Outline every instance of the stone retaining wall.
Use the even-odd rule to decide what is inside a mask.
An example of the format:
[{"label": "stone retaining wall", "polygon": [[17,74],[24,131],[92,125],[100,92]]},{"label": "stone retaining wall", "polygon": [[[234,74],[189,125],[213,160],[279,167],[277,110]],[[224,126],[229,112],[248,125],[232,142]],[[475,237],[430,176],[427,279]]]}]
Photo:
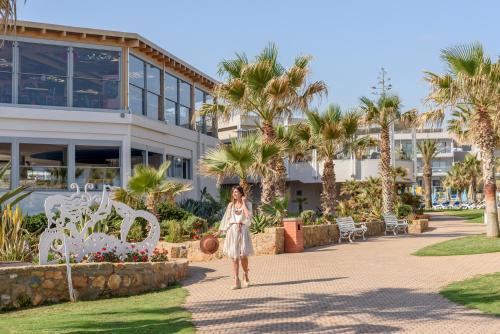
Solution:
[{"label": "stone retaining wall", "polygon": [[[339,230],[336,224],[329,225],[309,225],[303,226],[304,240],[304,247],[307,248],[337,243],[339,238]],[[383,222],[367,222],[366,225],[368,229],[364,236],[375,236],[383,234],[385,230],[385,226]]]},{"label": "stone retaining wall", "polygon": [[[197,262],[209,261],[223,258],[222,250],[224,241],[221,237],[219,240],[219,248],[217,252],[213,254],[205,254],[200,250],[200,241],[190,241],[182,243],[176,243],[160,242],[160,246],[167,249],[171,258],[185,258],[190,261]],[[255,234],[251,234],[252,241],[256,255],[274,255],[284,253],[284,228],[279,227],[275,228],[266,228],[265,233]],[[303,226],[304,246],[306,248],[321,246],[338,242],[339,234],[339,230],[335,223],[330,225],[309,225]],[[368,229],[366,236],[374,236],[384,234],[385,226],[383,222],[368,222],[366,225]]]},{"label": "stone retaining wall", "polygon": [[[159,246],[165,248],[169,253],[170,257],[175,258],[187,258],[188,261],[199,262],[209,261],[223,258],[222,247],[223,249],[224,238],[219,238],[219,248],[217,252],[213,254],[206,254],[200,251],[200,241],[190,241],[182,243],[170,243],[163,241],[160,242]],[[252,242],[254,249],[256,255],[272,255],[284,253],[284,228],[280,227],[275,228],[266,228],[265,233],[255,234],[251,235]]]},{"label": "stone retaining wall", "polygon": [[[72,264],[72,281],[76,296],[78,300],[94,300],[101,297],[116,296],[128,296],[164,288],[171,283],[180,281],[187,276],[188,263],[185,259],[170,262],[120,263],[106,263]],[[66,272],[66,265],[59,265],[27,266],[0,268],[0,310],[17,308],[30,305],[39,305],[45,302],[60,302],[69,300],[69,296]]]}]

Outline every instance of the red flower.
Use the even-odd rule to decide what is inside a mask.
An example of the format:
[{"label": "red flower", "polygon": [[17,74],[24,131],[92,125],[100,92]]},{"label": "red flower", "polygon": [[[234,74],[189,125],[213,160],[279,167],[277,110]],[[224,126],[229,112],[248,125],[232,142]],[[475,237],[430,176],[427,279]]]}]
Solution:
[{"label": "red flower", "polygon": [[146,262],[148,258],[146,257],[148,256],[143,256],[142,259],[143,262]]},{"label": "red flower", "polygon": [[95,253],[98,255],[99,255],[102,253],[100,252]]},{"label": "red flower", "polygon": [[133,257],[133,261],[136,262],[138,261],[138,257],[134,255]]},{"label": "red flower", "polygon": [[144,255],[146,253],[144,251],[140,251],[140,254]]},{"label": "red flower", "polygon": [[106,248],[102,248],[102,251],[106,251]]},{"label": "red flower", "polygon": [[133,244],[132,243],[131,248],[135,248],[135,245]]}]

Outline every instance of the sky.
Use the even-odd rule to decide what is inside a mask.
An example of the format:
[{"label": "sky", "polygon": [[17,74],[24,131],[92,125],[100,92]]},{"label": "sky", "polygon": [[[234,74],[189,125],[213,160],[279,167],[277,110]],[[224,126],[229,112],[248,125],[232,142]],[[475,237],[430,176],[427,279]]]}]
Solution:
[{"label": "sky", "polygon": [[313,55],[310,80],[324,80],[328,86],[329,95],[315,104],[322,109],[329,103],[336,103],[347,109],[359,106],[359,96],[373,96],[371,87],[375,85],[380,67],[386,68],[395,92],[400,96],[406,109],[417,108],[424,112],[427,106],[421,102],[428,91],[428,86],[423,79],[423,71],[443,72],[445,68],[439,58],[440,50],[454,45],[478,41],[483,44],[487,54],[496,60],[500,54],[500,0],[398,0],[343,0],[175,0],[28,0],[19,0],[18,19],[41,22],[138,33],[217,80],[217,65],[223,59],[231,58],[235,52],[243,52],[253,58],[270,40],[279,46],[281,63],[289,66],[297,55]]}]

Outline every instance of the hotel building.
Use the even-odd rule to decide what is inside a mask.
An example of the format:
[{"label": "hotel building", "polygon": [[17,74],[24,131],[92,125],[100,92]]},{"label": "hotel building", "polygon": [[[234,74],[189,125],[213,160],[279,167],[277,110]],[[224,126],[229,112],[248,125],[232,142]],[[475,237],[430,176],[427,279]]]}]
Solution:
[{"label": "hotel building", "polygon": [[28,185],[35,192],[22,202],[23,208],[30,213],[41,212],[44,198],[52,193],[69,191],[72,183],[83,184],[90,182],[99,190],[104,185],[125,186],[136,164],[156,166],[167,160],[171,161],[168,179],[191,183],[192,191],[185,196],[198,197],[201,189],[205,187],[212,193],[216,192],[215,181],[199,176],[195,162],[208,150],[218,145],[216,122],[208,118],[199,119],[192,125],[191,120],[194,110],[203,103],[211,100],[210,91],[217,81],[138,34],[18,21],[16,33],[5,36],[0,51],[0,166],[10,162],[9,170],[0,181],[0,189],[12,189],[20,185]]}]

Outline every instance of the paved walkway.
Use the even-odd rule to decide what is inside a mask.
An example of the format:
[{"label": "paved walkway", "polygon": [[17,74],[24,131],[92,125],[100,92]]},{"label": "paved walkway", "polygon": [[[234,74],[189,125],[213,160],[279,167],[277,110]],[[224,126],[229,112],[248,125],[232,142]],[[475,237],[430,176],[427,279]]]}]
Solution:
[{"label": "paved walkway", "polygon": [[411,253],[427,245],[464,235],[482,233],[484,226],[461,222],[449,217],[437,217],[430,223],[434,230],[419,236],[381,237],[362,242],[310,249],[304,253],[273,256],[260,256],[251,258],[250,275],[253,286],[247,289],[231,291],[230,263],[226,260],[192,264],[189,278],[185,284],[190,293],[186,306],[193,314],[194,323],[201,333],[399,333],[500,333],[500,319],[451,303],[437,293],[441,287],[451,282],[468,278],[478,274],[500,271],[500,253],[445,257],[414,257]]}]

